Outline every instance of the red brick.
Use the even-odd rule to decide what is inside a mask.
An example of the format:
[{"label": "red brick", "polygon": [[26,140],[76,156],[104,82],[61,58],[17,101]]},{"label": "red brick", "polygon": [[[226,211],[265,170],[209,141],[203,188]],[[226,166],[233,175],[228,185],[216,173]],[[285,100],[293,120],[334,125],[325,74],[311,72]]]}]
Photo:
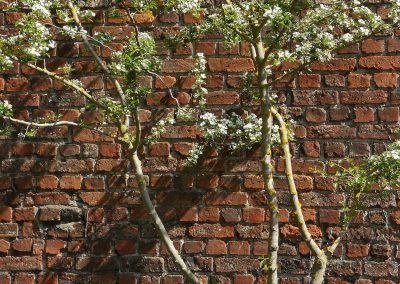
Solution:
[{"label": "red brick", "polygon": [[378,91],[367,91],[363,92],[359,91],[347,91],[341,92],[340,97],[342,103],[345,104],[379,104],[386,103],[388,98],[388,94],[386,92],[381,90],[376,90]]},{"label": "red brick", "polygon": [[214,42],[199,42],[197,43],[196,44],[196,52],[205,54],[206,55],[214,55],[216,52],[216,43]]},{"label": "red brick", "polygon": [[356,107],[358,108],[354,108],[354,112],[355,116],[354,122],[370,122],[374,121],[374,109],[367,107]]},{"label": "red brick", "polygon": [[35,79],[31,79],[31,87],[33,91],[38,92],[48,91],[52,86],[52,80],[49,78],[33,78]]},{"label": "red brick", "polygon": [[230,105],[237,104],[240,102],[240,98],[238,93],[234,92],[222,91],[217,91],[215,92],[209,92],[209,93],[206,97],[206,101],[208,105]]},{"label": "red brick", "polygon": [[234,228],[230,226],[222,226],[219,224],[198,224],[193,226],[189,227],[189,235],[196,238],[201,237],[208,238],[206,237],[214,238],[212,237],[219,238],[234,237]]},{"label": "red brick", "polygon": [[89,208],[88,211],[87,215],[88,221],[95,222],[102,222],[105,214],[103,208]]},{"label": "red brick", "polygon": [[232,255],[250,255],[250,244],[246,241],[232,241],[230,242],[229,243],[229,253]]},{"label": "red brick", "polygon": [[263,241],[255,241],[253,247],[253,253],[254,255],[263,256],[267,255],[268,251],[268,243]]},{"label": "red brick", "polygon": [[20,94],[16,95],[8,96],[7,98],[9,101],[13,106],[14,107],[38,107],[40,103],[40,96],[36,94],[31,94],[27,95],[23,94]]},{"label": "red brick", "polygon": [[294,91],[293,94],[293,105],[296,106],[305,106],[326,105],[334,105],[338,103],[338,92],[332,91]]},{"label": "red brick", "polygon": [[17,144],[13,145],[12,152],[13,155],[18,156],[27,156],[32,155],[32,154],[34,150],[34,145],[32,144],[22,143]]},{"label": "red brick", "polygon": [[227,252],[227,247],[225,242],[221,240],[209,240],[206,246],[206,254],[211,255],[225,255]]},{"label": "red brick", "polygon": [[319,142],[315,141],[305,141],[303,145],[304,154],[308,157],[319,157],[320,155],[320,146]]},{"label": "red brick", "polygon": [[[184,222],[196,222],[198,219],[198,212],[197,208],[190,208],[186,209],[183,209],[178,211],[179,218],[179,221]],[[180,212],[179,211],[182,211],[182,213]]]},{"label": "red brick", "polygon": [[[0,240],[0,253],[8,253],[8,251],[10,248],[10,243],[8,241],[4,240]],[[0,275],[0,281],[1,279],[1,273]]]},{"label": "red brick", "polygon": [[222,192],[210,192],[212,193],[207,193],[205,197],[205,203],[208,205],[245,205],[247,201],[247,197],[246,193],[242,192],[234,192],[230,193]]},{"label": "red brick", "polygon": [[0,207],[0,221],[5,222],[10,222],[12,219],[12,208],[10,207]]},{"label": "red brick", "polygon": [[319,88],[321,83],[321,76],[317,74],[301,74],[298,79],[299,81],[299,87],[302,88]]},{"label": "red brick", "polygon": [[60,155],[65,156],[63,157],[68,157],[75,156],[80,154],[80,146],[78,145],[73,144],[71,145],[63,145],[59,147],[59,151]]},{"label": "red brick", "polygon": [[233,282],[233,284],[251,284],[255,283],[255,279],[253,275],[234,275]]},{"label": "red brick", "polygon": [[391,219],[395,224],[400,225],[400,211],[396,211],[390,214]]},{"label": "red brick", "polygon": [[100,190],[105,188],[104,178],[85,178],[83,182],[85,190]]},{"label": "red brick", "polygon": [[177,23],[179,21],[179,17],[176,13],[170,12],[165,12],[160,15],[160,22],[167,23]]},{"label": "red brick", "polygon": [[61,189],[72,190],[77,190],[81,189],[81,185],[82,183],[83,177],[79,176],[64,176],[60,178],[60,187]]},{"label": "red brick", "polygon": [[357,74],[353,73],[348,75],[348,87],[351,88],[368,88],[370,87],[371,75],[367,74]]},{"label": "red brick", "polygon": [[123,255],[135,254],[136,247],[135,242],[131,240],[118,240],[117,242],[116,240],[115,248],[118,254]]},{"label": "red brick", "polygon": [[302,241],[302,242],[299,243],[298,248],[300,254],[303,255],[308,255],[310,252],[310,250],[307,244],[307,243]]},{"label": "red brick", "polygon": [[104,85],[103,78],[99,76],[87,76],[85,77],[81,77],[80,80],[84,87],[88,89],[93,90],[103,89],[104,87]]},{"label": "red brick", "polygon": [[208,60],[208,64],[211,72],[233,72],[231,73],[238,72],[250,71],[254,70],[254,66],[252,60],[249,58],[238,58],[234,59],[220,58],[211,58]]},{"label": "red brick", "polygon": [[169,156],[170,152],[170,144],[166,142],[156,142],[158,143],[153,143],[149,145],[149,155],[154,157],[161,156]]},{"label": "red brick", "polygon": [[58,274],[55,272],[48,272],[44,274],[40,274],[38,277],[38,284],[58,284]]},{"label": "red brick", "polygon": [[306,112],[306,118],[307,122],[320,123],[325,121],[326,119],[326,112],[324,109],[320,108],[308,108]]},{"label": "red brick", "polygon": [[35,209],[33,208],[16,208],[14,211],[15,220],[18,221],[33,221],[35,217]]},{"label": "red brick", "polygon": [[338,210],[331,210],[321,209],[319,212],[319,219],[320,223],[334,224],[338,224],[340,219],[340,214]]},{"label": "red brick", "polygon": [[173,146],[174,151],[175,151],[180,154],[185,156],[189,155],[189,154],[193,147],[193,145],[192,143],[184,142],[177,142],[179,143],[174,143]]},{"label": "red brick", "polygon": [[215,207],[209,207],[205,208],[200,208],[198,213],[198,217],[200,222],[218,222],[219,220],[220,213],[220,209]]},{"label": "red brick", "polygon": [[156,77],[155,86],[155,88],[159,89],[163,89],[172,88],[176,83],[176,78],[171,76],[162,76],[160,77]]},{"label": "red brick", "polygon": [[368,255],[369,248],[368,245],[360,244],[356,244],[348,243],[346,247],[347,256],[351,258],[357,258],[369,256]]},{"label": "red brick", "polygon": [[378,117],[380,121],[385,122],[398,122],[399,120],[399,108],[397,107],[388,107],[384,108],[378,109]]},{"label": "red brick", "polygon": [[65,245],[66,246],[64,241],[60,240],[47,240],[46,243],[46,253],[51,254],[59,254],[64,247],[65,249]]},{"label": "red brick", "polygon": [[29,190],[33,189],[34,186],[33,181],[31,177],[15,177],[14,180],[14,185],[17,189],[22,190]]},{"label": "red brick", "polygon": [[57,189],[58,185],[58,178],[55,176],[38,176],[40,177],[36,177],[36,186],[38,189],[45,190],[52,190]]},{"label": "red brick", "polygon": [[28,79],[24,77],[15,77],[8,79],[6,82],[6,88],[7,92],[18,92],[27,91],[28,89]]},{"label": "red brick", "polygon": [[383,53],[385,50],[385,44],[384,40],[378,40],[368,39],[364,41],[363,40],[361,48],[363,53],[371,54],[372,53]]},{"label": "red brick", "polygon": [[332,75],[325,75],[325,83],[327,86],[334,87],[343,87],[345,84],[345,77],[341,75],[334,74]]},{"label": "red brick", "polygon": [[257,224],[265,222],[264,221],[264,217],[265,213],[264,209],[260,208],[244,208],[243,211],[243,220],[247,223]]},{"label": "red brick", "polygon": [[202,252],[204,248],[205,247],[203,242],[201,241],[186,241],[183,245],[183,250],[188,254],[197,254]]},{"label": "red brick", "polygon": [[398,39],[394,39],[392,38],[388,40],[388,52],[396,52],[400,51],[400,40]]},{"label": "red brick", "polygon": [[204,17],[201,15],[194,15],[190,13],[185,13],[184,16],[184,23],[187,24],[196,24],[201,23]]},{"label": "red brick", "polygon": [[398,85],[398,79],[399,75],[395,73],[376,73],[378,74],[374,74],[374,80],[377,87],[384,88],[396,88]]},{"label": "red brick", "polygon": [[42,157],[51,157],[56,156],[57,152],[57,145],[55,144],[46,143],[44,144],[37,144],[35,149],[35,153],[38,155]]},{"label": "red brick", "polygon": [[164,61],[162,67],[162,72],[169,73],[186,73],[190,71],[195,63],[193,59],[170,59]]},{"label": "red brick", "polygon": [[352,157],[365,157],[369,156],[370,152],[370,148],[368,144],[366,143],[353,143],[349,145],[349,156]]},{"label": "red brick", "polygon": [[16,273],[14,280],[14,284],[34,284],[35,282],[35,276],[34,274],[22,273],[18,273],[17,275]]},{"label": "red brick", "polygon": [[356,64],[356,60],[352,58],[345,59],[343,58],[335,58],[337,59],[332,59],[331,61],[324,63],[314,63],[310,66],[312,70],[321,71],[350,71],[354,70]]},{"label": "red brick", "polygon": [[359,63],[360,67],[365,69],[380,70],[395,70],[400,69],[400,58],[396,56],[367,56],[369,57],[364,57],[360,58]]},{"label": "red brick", "polygon": [[338,142],[332,142],[330,143],[326,143],[325,146],[325,154],[326,156],[331,158],[344,157],[345,155],[346,146],[342,143]]},{"label": "red brick", "polygon": [[129,38],[134,32],[134,27],[122,26],[124,27],[117,26],[119,27],[113,26],[95,26],[92,31],[93,33],[100,32],[104,32],[112,34],[114,36],[114,40],[123,40]]},{"label": "red brick", "polygon": [[18,239],[20,240],[15,240],[12,242],[12,246],[11,246],[13,250],[20,252],[30,252],[32,249],[33,242],[32,239]]}]

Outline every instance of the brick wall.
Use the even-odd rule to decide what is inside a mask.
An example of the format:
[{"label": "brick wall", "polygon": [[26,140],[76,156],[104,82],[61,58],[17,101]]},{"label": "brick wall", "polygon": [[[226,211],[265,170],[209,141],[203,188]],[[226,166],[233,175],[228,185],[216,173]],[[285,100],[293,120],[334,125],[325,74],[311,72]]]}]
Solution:
[{"label": "brick wall", "polygon": [[[61,127],[39,132],[36,139],[23,141],[0,139],[0,283],[183,283],[182,277],[161,243],[142,206],[133,180],[129,179],[126,190],[122,148],[88,130],[74,130]],[[312,234],[325,244],[337,232],[343,192],[334,190],[332,179],[315,174],[314,169],[324,169],[333,174],[326,162],[348,156],[358,158],[382,152],[399,120],[400,93],[396,93],[400,66],[400,40],[395,38],[369,40],[341,51],[336,59],[326,64],[313,64],[311,73],[302,75],[293,82],[299,88],[293,91],[283,85],[278,86],[280,99],[299,123],[295,130],[297,141],[293,143],[295,179],[300,190],[305,216]],[[180,125],[169,128],[161,141],[142,150],[143,162],[153,199],[176,245],[192,268],[211,283],[267,283],[259,268],[258,257],[266,254],[268,215],[262,181],[256,174],[260,169],[258,148],[236,156],[210,153],[194,172],[185,170],[182,163],[199,131],[192,125]],[[396,211],[400,200],[396,192],[382,198],[372,192],[367,211],[360,213],[336,253],[329,272],[329,283],[398,283],[400,211]],[[209,108],[219,112],[233,108],[256,109],[256,104],[245,94],[241,94],[241,72],[251,70],[252,65],[246,44],[225,49],[215,33],[195,44],[182,46],[163,64],[164,80],[175,90],[182,106],[190,101],[188,93],[193,80],[188,75],[193,63],[190,57],[195,52],[203,52],[209,57],[207,85],[210,91],[207,100]],[[27,67],[16,65],[14,69],[0,77],[0,97],[10,100],[18,109],[18,116],[22,118],[47,116],[61,113],[64,119],[78,121],[86,101],[70,93],[58,83],[36,73]],[[281,225],[281,245],[280,250],[282,283],[302,283],[310,269],[310,256],[307,246],[299,240],[299,233],[291,216],[286,182],[283,176],[283,162],[276,157],[276,183],[281,199],[280,219]],[[93,92],[110,90],[111,86],[99,73],[82,44],[60,40],[48,64],[50,70],[69,63],[76,69],[76,76]],[[160,81],[145,76],[142,81],[153,87],[154,92],[146,98],[141,117],[144,123],[157,119],[175,106]],[[137,19],[144,26],[154,26],[154,34],[161,39],[164,32],[175,31],[178,23],[191,23],[196,20],[189,15],[161,14],[155,18],[140,14]],[[102,6],[96,9],[97,16],[91,31],[108,31],[120,39],[132,32],[125,18],[108,18]],[[19,14],[0,12],[0,24],[11,26]],[[95,121],[97,113],[86,113],[85,121]],[[108,48],[97,50],[105,58],[110,55]],[[160,45],[158,54],[167,57],[168,51]],[[116,42],[113,47],[117,49],[121,46]]]}]

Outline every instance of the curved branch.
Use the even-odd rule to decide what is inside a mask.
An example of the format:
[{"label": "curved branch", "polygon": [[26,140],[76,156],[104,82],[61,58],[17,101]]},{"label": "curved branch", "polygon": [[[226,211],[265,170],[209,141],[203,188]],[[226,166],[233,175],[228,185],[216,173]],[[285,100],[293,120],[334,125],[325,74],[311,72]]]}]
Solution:
[{"label": "curved branch", "polygon": [[298,194],[293,175],[291,156],[289,145],[287,128],[284,120],[280,113],[274,108],[272,106],[271,110],[272,114],[277,121],[280,127],[281,146],[284,153],[285,170],[285,174],[287,178],[289,184],[289,188],[291,196],[292,204],[294,206],[296,215],[297,221],[299,225],[301,234],[304,240],[307,244],[313,253],[318,257],[324,253],[312,237],[306,225],[299,200]]},{"label": "curved branch", "polygon": [[[52,78],[60,81],[66,86],[76,91],[80,94],[82,95],[90,101],[95,104],[102,109],[106,109],[106,106],[103,105],[88,92],[83,88],[79,86],[72,81],[56,74],[56,73],[50,71],[45,68],[42,68],[31,63],[22,63],[29,67],[35,70],[47,75]],[[9,55],[10,58],[17,62],[21,62],[18,57],[17,57],[13,55]]]},{"label": "curved branch", "polygon": [[111,137],[116,139],[116,140],[121,142],[122,141],[119,137],[115,137],[114,135],[107,134],[107,133],[95,127],[90,126],[77,123],[69,121],[60,121],[45,123],[28,122],[28,121],[17,119],[5,116],[0,116],[2,119],[18,124],[30,127],[44,128],[62,126],[70,126],[79,128],[83,128],[93,130],[105,136]]},{"label": "curved branch", "polygon": [[71,2],[68,2],[68,6],[70,10],[74,20],[76,24],[81,31],[81,35],[85,45],[89,50],[92,55],[105,74],[108,76],[115,86],[117,90],[120,100],[120,101],[124,106],[125,104],[125,95],[119,82],[111,73],[107,66],[103,61],[97,54],[90,43],[86,34],[86,30],[83,27],[81,23],[75,7]]}]

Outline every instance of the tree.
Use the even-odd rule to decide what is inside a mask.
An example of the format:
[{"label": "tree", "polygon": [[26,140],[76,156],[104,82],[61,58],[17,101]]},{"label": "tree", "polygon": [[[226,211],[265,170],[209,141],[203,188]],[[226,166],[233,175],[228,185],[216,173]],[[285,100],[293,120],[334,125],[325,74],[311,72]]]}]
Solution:
[{"label": "tree", "polygon": [[[86,124],[83,120],[78,122],[59,120],[63,117],[47,117],[32,121],[14,118],[13,107],[6,99],[0,102],[0,115],[3,120],[3,134],[11,135],[17,131],[21,139],[34,137],[40,128],[72,127],[87,129],[103,137],[107,137],[122,145],[139,188],[143,203],[155,226],[162,240],[187,279],[192,283],[201,283],[185,263],[175,248],[162,222],[151,201],[138,154],[139,147],[158,138],[168,123],[174,122],[174,113],[159,120],[145,140],[142,139],[142,128],[139,111],[142,99],[150,90],[142,84],[140,80],[142,75],[158,76],[160,61],[156,54],[155,41],[151,33],[142,31],[137,19],[141,17],[154,17],[152,11],[157,8],[157,0],[133,1],[108,1],[109,13],[115,17],[128,17],[134,30],[132,35],[124,40],[122,50],[117,50],[106,43],[113,38],[110,34],[101,32],[91,35],[85,25],[93,20],[96,14],[90,9],[92,1],[62,0],[22,0],[13,2],[1,1],[5,10],[24,13],[14,26],[15,30],[10,30],[0,38],[0,69],[5,70],[12,68],[15,62],[21,63],[37,72],[60,82],[77,96],[83,96],[87,102],[85,111],[96,111],[101,114],[96,123]],[[69,38],[81,42],[100,68],[100,72],[113,84],[113,92],[98,94],[85,87],[81,81],[74,79],[72,67],[68,65],[52,68],[47,59],[57,44],[54,38]],[[169,3],[168,8],[172,8],[177,4],[177,9],[182,12],[190,12],[195,6],[182,1],[177,3]],[[98,54],[96,49],[100,46],[108,49],[113,56],[107,63]],[[197,74],[201,73],[205,63],[199,60],[197,64]],[[199,76],[199,85],[203,81]],[[176,115],[184,115],[178,111]]]},{"label": "tree", "polygon": [[[184,28],[179,37],[170,36],[165,41],[171,46],[188,41],[194,41],[204,33],[217,30],[221,31],[227,47],[243,41],[249,45],[254,69],[245,76],[247,92],[260,104],[260,116],[255,112],[242,115],[233,112],[220,117],[206,110],[204,80],[205,58],[200,54],[192,72],[196,79],[192,89],[192,100],[196,103],[191,107],[178,107],[173,115],[159,121],[145,141],[142,140],[141,125],[139,114],[141,98],[150,91],[140,84],[140,75],[149,74],[158,78],[159,61],[155,52],[155,43],[150,33],[142,31],[135,17],[140,13],[149,13],[157,8],[157,1],[149,0],[128,2],[118,0],[109,2],[110,12],[128,17],[135,32],[124,44],[122,51],[111,50],[113,56],[111,61],[104,61],[96,52],[96,46],[106,47],[110,36],[105,33],[89,34],[84,25],[94,16],[90,9],[85,9],[86,1],[21,0],[11,4],[5,3],[6,8],[26,12],[25,16],[15,24],[16,30],[0,39],[0,67],[4,70],[11,68],[14,62],[19,62],[60,82],[78,95],[89,101],[86,110],[99,110],[102,118],[95,124],[78,123],[51,118],[44,121],[27,121],[13,117],[13,106],[4,100],[0,105],[0,115],[5,122],[5,132],[12,134],[22,126],[21,137],[33,136],[38,128],[65,126],[88,129],[109,137],[123,146],[139,187],[143,202],[163,241],[188,280],[192,283],[200,283],[175,249],[150,199],[138,154],[140,145],[158,138],[168,124],[174,123],[174,119],[192,120],[198,111],[202,114],[198,123],[204,134],[204,141],[192,150],[188,165],[195,166],[206,146],[235,152],[246,149],[259,142],[262,147],[262,174],[268,199],[270,215],[269,254],[262,262],[271,283],[278,283],[277,254],[279,245],[278,198],[273,182],[272,145],[281,145],[291,198],[302,237],[315,256],[312,278],[314,283],[322,283],[328,260],[348,227],[356,209],[360,206],[362,193],[369,190],[373,184],[382,183],[388,188],[398,184],[400,144],[394,143],[384,158],[374,157],[359,165],[338,172],[339,181],[350,189],[353,201],[346,207],[342,233],[330,246],[323,248],[313,239],[305,223],[292,171],[289,142],[291,138],[290,125],[278,109],[274,89],[276,83],[289,80],[307,69],[313,62],[330,60],[337,49],[353,44],[373,35],[388,34],[400,19],[399,1],[394,1],[390,15],[393,22],[383,20],[365,4],[359,1],[340,1],[327,4],[316,4],[312,1],[226,1],[221,4],[202,7],[203,1],[165,0],[165,8],[196,15],[203,23]],[[103,73],[114,85],[115,92],[96,94],[87,89],[80,81],[74,79],[69,65],[51,71],[45,59],[55,45],[53,34],[70,37],[84,43]],[[116,127],[116,132],[109,131],[109,127]],[[132,122],[134,131],[130,131]],[[171,91],[171,99],[175,98]]]},{"label": "tree", "polygon": [[[337,50],[359,42],[369,37],[388,35],[399,22],[399,1],[392,1],[388,18],[384,20],[368,7],[367,1],[333,1],[323,4],[312,1],[232,1],[228,0],[214,7],[199,11],[203,18],[203,24],[186,28],[181,35],[170,39],[171,45],[194,40],[205,32],[219,30],[227,47],[243,42],[247,43],[250,48],[254,71],[249,73],[245,81],[253,99],[260,103],[260,118],[250,111],[241,117],[234,113],[228,114],[218,117],[208,111],[201,116],[200,126],[204,133],[205,141],[192,152],[193,161],[198,158],[206,145],[218,149],[227,148],[233,152],[251,148],[256,142],[261,144],[262,176],[267,194],[270,219],[268,256],[261,262],[268,274],[269,283],[278,283],[278,250],[279,246],[278,199],[273,180],[272,148],[273,144],[279,144],[282,149],[286,176],[289,186],[291,201],[300,231],[302,237],[315,257],[312,272],[312,284],[323,283],[328,261],[346,232],[356,212],[362,205],[362,193],[371,189],[373,184],[380,184],[383,188],[388,189],[399,184],[399,162],[394,158],[390,159],[390,166],[384,162],[381,157],[374,157],[348,169],[342,167],[338,172],[338,184],[347,187],[349,191],[350,201],[343,211],[343,221],[341,233],[331,245],[322,248],[313,238],[305,222],[293,174],[289,143],[291,135],[285,118],[276,107],[277,103],[274,87],[277,83],[290,81],[309,68],[312,63],[331,60]],[[399,150],[395,143],[386,154],[391,157],[396,156]],[[385,171],[391,172],[386,176]]]}]

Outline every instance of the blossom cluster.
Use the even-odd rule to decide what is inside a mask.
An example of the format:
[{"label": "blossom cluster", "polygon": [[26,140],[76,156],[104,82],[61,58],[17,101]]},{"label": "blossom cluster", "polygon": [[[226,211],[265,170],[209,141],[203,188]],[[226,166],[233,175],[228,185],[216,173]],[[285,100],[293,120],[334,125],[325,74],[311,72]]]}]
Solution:
[{"label": "blossom cluster", "polygon": [[6,100],[2,101],[0,101],[0,116],[11,117],[12,115],[12,105]]}]

